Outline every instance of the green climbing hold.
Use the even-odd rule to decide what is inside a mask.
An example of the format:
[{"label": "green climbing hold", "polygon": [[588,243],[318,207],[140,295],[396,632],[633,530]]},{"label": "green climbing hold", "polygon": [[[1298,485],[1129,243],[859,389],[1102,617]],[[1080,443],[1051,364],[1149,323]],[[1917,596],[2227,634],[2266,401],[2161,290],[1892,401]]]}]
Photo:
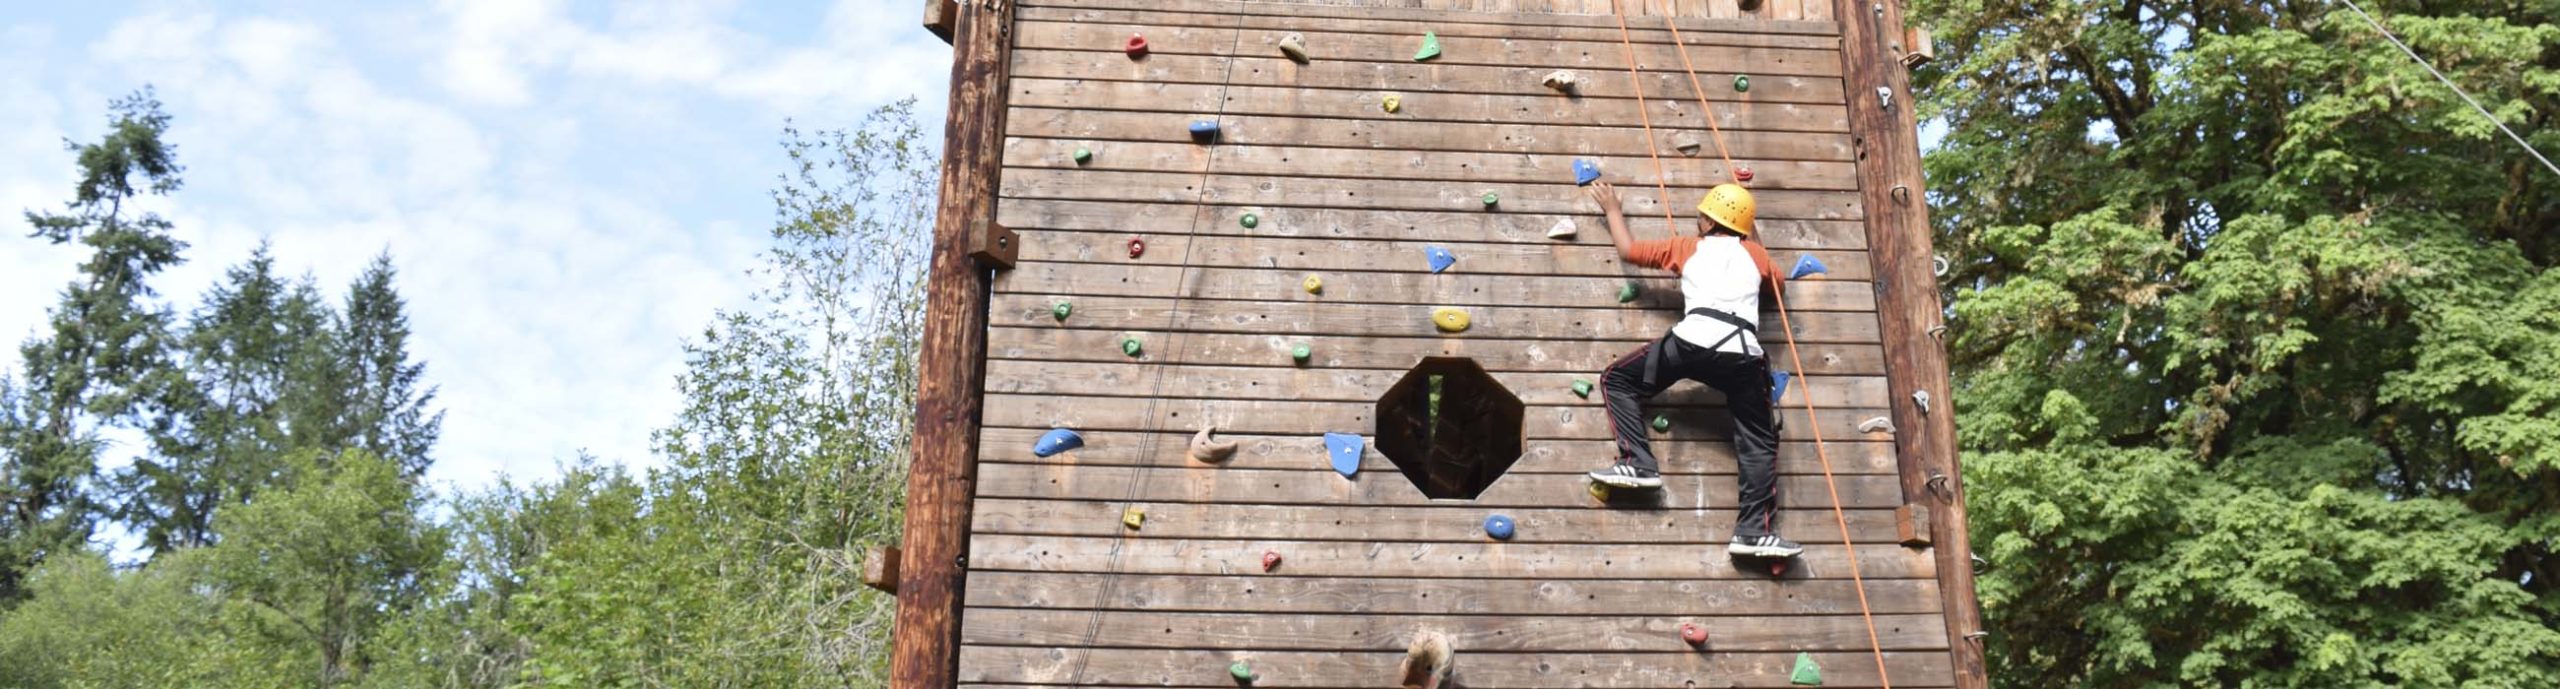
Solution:
[{"label": "green climbing hold", "polygon": [[1492,207],[1499,203],[1499,198],[1497,194],[1493,192],[1486,192],[1481,199],[1484,206],[1488,207]]},{"label": "green climbing hold", "polygon": [[1253,671],[1246,662],[1239,660],[1229,666],[1228,671],[1234,680],[1241,683],[1250,683],[1254,678]]},{"label": "green climbing hold", "polygon": [[1440,42],[1435,32],[1426,32],[1422,45],[1414,56],[1415,61],[1426,61],[1440,56],[1442,51]]},{"label": "green climbing hold", "polygon": [[1068,318],[1072,314],[1073,310],[1071,303],[1062,301],[1053,305],[1052,312],[1053,317],[1058,321],[1062,322]]},{"label": "green climbing hold", "polygon": [[1291,355],[1294,361],[1300,364],[1304,364],[1310,361],[1312,353],[1310,347],[1304,344],[1300,344],[1293,347],[1291,351]]},{"label": "green climbing hold", "polygon": [[1733,82],[1733,89],[1737,92],[1748,92],[1750,89],[1750,78],[1746,75],[1736,75]]},{"label": "green climbing hold", "polygon": [[1574,393],[1579,397],[1587,399],[1594,388],[1588,380],[1574,380],[1571,386]]},{"label": "green climbing hold", "polygon": [[1241,226],[1247,229],[1257,228],[1259,220],[1257,215],[1253,213],[1246,213],[1241,216],[1240,221]]},{"label": "green climbing hold", "polygon": [[1670,428],[1671,423],[1667,416],[1661,415],[1657,415],[1652,421],[1651,426],[1656,431],[1666,431]]},{"label": "green climbing hold", "polygon": [[1621,285],[1617,297],[1619,303],[1628,303],[1636,300],[1640,291],[1634,282],[1626,282]]},{"label": "green climbing hold", "polygon": [[1791,683],[1799,685],[1817,686],[1822,683],[1820,669],[1808,653],[1800,652],[1796,659],[1790,678]]},{"label": "green climbing hold", "polygon": [[1126,337],[1121,344],[1121,348],[1125,355],[1132,357],[1140,356],[1143,348],[1141,343],[1136,337]]},{"label": "green climbing hold", "polygon": [[1089,163],[1093,156],[1092,152],[1086,148],[1079,147],[1073,153],[1073,161],[1080,165]]}]

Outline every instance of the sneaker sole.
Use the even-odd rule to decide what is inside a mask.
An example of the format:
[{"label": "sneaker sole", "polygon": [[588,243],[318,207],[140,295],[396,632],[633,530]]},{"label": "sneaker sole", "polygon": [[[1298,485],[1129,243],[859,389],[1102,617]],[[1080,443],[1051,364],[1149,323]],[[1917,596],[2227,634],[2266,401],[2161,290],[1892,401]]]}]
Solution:
[{"label": "sneaker sole", "polygon": [[1593,481],[1614,487],[1637,489],[1653,489],[1660,488],[1664,482],[1658,478],[1649,479],[1632,477],[1600,476],[1589,476]]},{"label": "sneaker sole", "polygon": [[1731,555],[1768,558],[1791,558],[1801,554],[1801,548],[1791,549],[1772,547],[1728,545],[1728,553]]}]

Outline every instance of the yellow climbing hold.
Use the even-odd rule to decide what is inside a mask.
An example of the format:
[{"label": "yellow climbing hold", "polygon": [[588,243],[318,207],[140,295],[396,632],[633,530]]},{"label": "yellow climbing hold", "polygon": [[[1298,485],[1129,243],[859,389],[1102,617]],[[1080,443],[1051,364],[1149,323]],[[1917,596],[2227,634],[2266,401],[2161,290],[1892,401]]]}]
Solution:
[{"label": "yellow climbing hold", "polygon": [[1394,94],[1388,94],[1382,97],[1382,109],[1387,113],[1396,113],[1400,110],[1401,100],[1400,95]]},{"label": "yellow climbing hold", "polygon": [[1133,505],[1125,508],[1122,517],[1122,523],[1130,529],[1140,529],[1144,521],[1145,513],[1142,508]]},{"label": "yellow climbing hold", "polygon": [[1304,291],[1310,294],[1320,294],[1323,288],[1323,282],[1320,276],[1310,274],[1303,279],[1302,283],[1302,287]]},{"label": "yellow climbing hold", "polygon": [[1469,328],[1471,323],[1469,315],[1463,310],[1452,307],[1441,307],[1434,310],[1432,314],[1432,321],[1435,327],[1444,332],[1453,333],[1463,332]]}]

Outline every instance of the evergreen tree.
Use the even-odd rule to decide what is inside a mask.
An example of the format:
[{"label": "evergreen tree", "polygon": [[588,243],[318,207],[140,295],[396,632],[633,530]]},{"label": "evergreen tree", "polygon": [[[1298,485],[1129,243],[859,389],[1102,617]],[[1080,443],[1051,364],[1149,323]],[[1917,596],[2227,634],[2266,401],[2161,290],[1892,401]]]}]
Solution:
[{"label": "evergreen tree", "polygon": [[135,207],[145,195],[166,195],[182,185],[175,147],[161,140],[171,120],[149,89],[112,102],[108,131],[97,143],[65,143],[77,157],[78,175],[73,197],[62,212],[30,211],[25,214],[37,237],[58,244],[80,243],[92,252],[50,313],[45,331],[22,345],[19,382],[0,381],[0,604],[21,597],[23,573],[47,556],[85,546],[95,519],[94,497],[86,492],[97,470],[100,425],[133,416],[139,402],[166,381],[170,312],[153,304],[148,279],[178,262],[185,245],[171,236],[171,222]]},{"label": "evergreen tree", "polygon": [[425,364],[411,360],[407,348],[410,332],[403,299],[394,286],[396,271],[388,254],[378,255],[350,287],[335,326],[335,367],[347,380],[325,388],[345,393],[336,403],[336,442],[394,461],[410,476],[422,475],[430,463],[429,452],[439,435],[443,412],[429,410],[437,391],[424,383]]},{"label": "evergreen tree", "polygon": [[[1942,143],[1926,157],[1940,249],[1952,260],[1950,338],[1976,548],[1992,565],[1979,581],[1995,674],[2003,686],[2560,687],[2560,680],[2560,347],[2560,181],[2342,5],[2321,4],[1922,0],[1949,60],[1916,74],[1927,117],[1946,126]],[[2392,27],[2544,150],[2560,150],[2546,119],[2560,108],[2560,5],[2376,2]]]}]

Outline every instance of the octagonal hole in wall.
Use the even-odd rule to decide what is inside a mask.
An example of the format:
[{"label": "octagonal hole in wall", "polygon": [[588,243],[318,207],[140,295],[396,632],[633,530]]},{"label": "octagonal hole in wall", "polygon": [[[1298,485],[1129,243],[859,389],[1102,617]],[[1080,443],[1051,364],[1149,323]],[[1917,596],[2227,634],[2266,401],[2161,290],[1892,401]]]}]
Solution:
[{"label": "octagonal hole in wall", "polygon": [[1525,405],[1472,359],[1461,357],[1425,357],[1383,395],[1376,406],[1376,447],[1426,496],[1437,499],[1474,499],[1501,477],[1523,453]]}]

